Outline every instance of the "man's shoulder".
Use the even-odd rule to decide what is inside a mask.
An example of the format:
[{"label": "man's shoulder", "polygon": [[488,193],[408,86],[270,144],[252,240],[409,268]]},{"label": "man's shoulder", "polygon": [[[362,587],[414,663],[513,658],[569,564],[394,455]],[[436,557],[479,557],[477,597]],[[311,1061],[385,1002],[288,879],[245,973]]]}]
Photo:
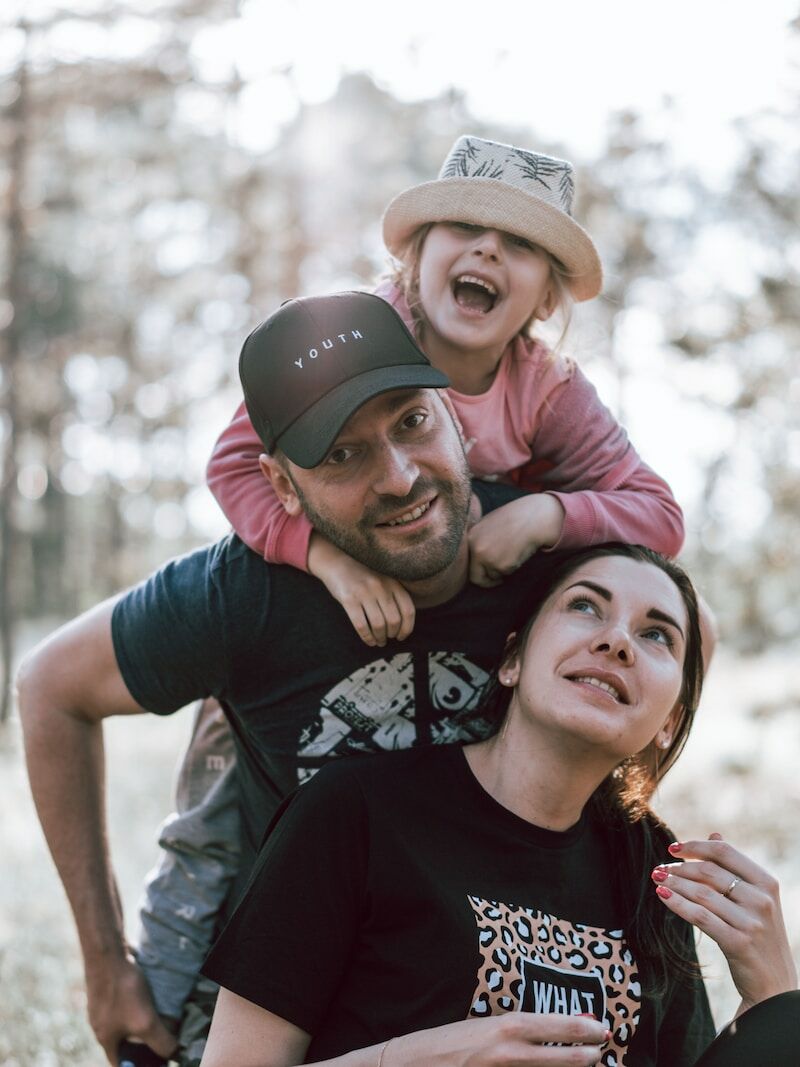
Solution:
[{"label": "man's shoulder", "polygon": [[486,514],[522,496],[527,495],[525,491],[503,482],[490,482],[480,479],[472,478],[472,487],[482,506],[482,514]]}]

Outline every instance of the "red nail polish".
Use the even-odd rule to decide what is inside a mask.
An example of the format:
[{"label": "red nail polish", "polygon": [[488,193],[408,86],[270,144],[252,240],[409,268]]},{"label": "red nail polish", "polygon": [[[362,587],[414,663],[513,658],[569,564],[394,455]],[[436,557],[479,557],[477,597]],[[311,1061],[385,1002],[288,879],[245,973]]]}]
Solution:
[{"label": "red nail polish", "polygon": [[672,895],[672,891],[668,889],[662,885],[656,886],[656,894],[660,896],[663,899],[669,899]]},{"label": "red nail polish", "polygon": [[657,868],[653,870],[651,876],[652,880],[658,883],[661,883],[666,881],[668,877],[668,872],[662,868]]},{"label": "red nail polish", "polygon": [[680,842],[674,842],[668,846],[668,851],[673,854],[676,854],[680,852],[683,846]]},{"label": "red nail polish", "polygon": [[605,1032],[605,1041],[608,1042],[610,1041],[613,1035],[612,1036],[612,1031],[607,1029]]}]

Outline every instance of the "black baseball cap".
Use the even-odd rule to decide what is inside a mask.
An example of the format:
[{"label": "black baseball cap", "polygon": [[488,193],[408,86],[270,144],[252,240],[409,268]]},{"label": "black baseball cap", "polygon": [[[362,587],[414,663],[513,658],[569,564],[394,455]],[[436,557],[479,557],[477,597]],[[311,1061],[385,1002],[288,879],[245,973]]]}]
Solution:
[{"label": "black baseball cap", "polygon": [[444,388],[449,380],[432,366],[395,310],[385,301],[374,294],[352,291],[288,301],[249,334],[240,353],[239,370],[246,405],[252,424],[269,454],[278,446],[294,464],[311,469],[323,460],[348,418],[367,401],[384,392],[405,388]]}]

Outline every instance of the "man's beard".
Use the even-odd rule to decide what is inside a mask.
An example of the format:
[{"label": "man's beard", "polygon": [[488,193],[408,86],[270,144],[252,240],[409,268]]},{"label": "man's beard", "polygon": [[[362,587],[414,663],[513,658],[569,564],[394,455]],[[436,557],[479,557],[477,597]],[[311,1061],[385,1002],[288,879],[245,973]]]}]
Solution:
[{"label": "man's beard", "polygon": [[[426,580],[442,573],[453,563],[462,544],[466,531],[471,491],[468,471],[465,464],[462,472],[457,472],[452,480],[418,479],[411,494],[403,498],[392,497],[367,509],[354,527],[342,528],[318,512],[295,483],[294,487],[304,511],[316,530],[349,556],[372,570],[402,582]],[[386,518],[412,509],[434,493],[436,497],[435,507],[443,509],[446,519],[446,528],[443,534],[433,537],[426,531],[420,531],[418,544],[411,543],[402,548],[392,548],[378,543],[375,526]]]}]

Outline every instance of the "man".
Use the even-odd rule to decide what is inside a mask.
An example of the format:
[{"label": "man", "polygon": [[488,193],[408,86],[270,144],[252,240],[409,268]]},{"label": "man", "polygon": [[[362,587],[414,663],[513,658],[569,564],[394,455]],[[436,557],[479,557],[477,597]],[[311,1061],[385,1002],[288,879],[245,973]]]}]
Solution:
[{"label": "man", "polygon": [[371,649],[354,633],[341,607],[315,578],[289,567],[267,565],[234,536],[168,564],[142,585],[70,622],[30,655],[20,673],[20,704],[31,782],[43,827],[75,916],[84,957],[91,1024],[110,1061],[115,1063],[120,1040],[133,1035],[166,1057],[176,1041],[154,1011],[144,980],[127,947],[105,836],[102,761],[102,719],[114,714],[171,713],[197,698],[217,697],[235,734],[243,833],[240,887],[249,870],[264,829],[281,799],[328,759],[341,755],[480,737],[487,726],[474,711],[507,634],[526,610],[536,557],[523,567],[513,583],[488,590],[468,585],[467,520],[515,496],[508,487],[476,485],[477,511],[460,436],[438,392],[447,380],[429,364],[392,308],[370,294],[346,293],[288,302],[249,336],[242,351],[240,370],[250,416],[266,447],[261,466],[290,515],[302,509],[331,541],[358,560],[403,582],[415,601],[418,621],[409,640]]}]

